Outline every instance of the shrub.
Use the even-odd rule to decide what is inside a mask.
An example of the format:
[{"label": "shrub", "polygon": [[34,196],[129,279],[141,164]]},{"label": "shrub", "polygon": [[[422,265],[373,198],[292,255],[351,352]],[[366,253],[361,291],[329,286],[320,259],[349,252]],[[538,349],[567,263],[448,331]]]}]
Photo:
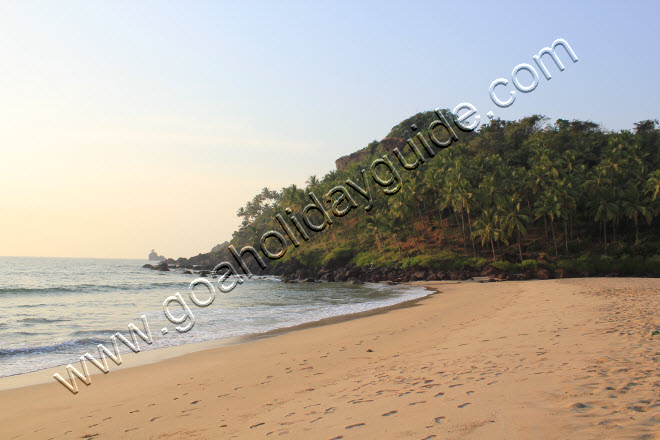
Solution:
[{"label": "shrub", "polygon": [[326,254],[322,261],[323,266],[339,266],[347,264],[356,254],[356,250],[350,248],[342,247],[338,247],[333,249]]}]

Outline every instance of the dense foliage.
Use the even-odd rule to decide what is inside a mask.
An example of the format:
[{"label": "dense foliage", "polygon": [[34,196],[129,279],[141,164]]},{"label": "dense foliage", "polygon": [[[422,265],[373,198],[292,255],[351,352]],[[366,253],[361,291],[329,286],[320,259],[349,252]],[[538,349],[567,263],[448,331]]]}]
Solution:
[{"label": "dense foliage", "polygon": [[[291,246],[283,259],[271,264],[276,265],[295,257],[307,266],[318,267],[332,263],[348,265],[409,266],[450,269],[458,264],[480,266],[486,264],[532,266],[541,258],[558,267],[579,269],[588,265],[606,264],[603,269],[634,273],[637,267],[657,275],[660,265],[660,131],[655,120],[638,122],[632,131],[606,132],[593,122],[558,120],[553,124],[541,116],[535,115],[516,121],[495,120],[473,133],[458,132],[460,140],[413,171],[401,170],[403,189],[391,197],[374,190],[375,204],[373,210],[355,209],[322,232],[314,234],[298,248]],[[391,151],[393,146],[402,147],[411,135],[410,126],[426,127],[434,114],[428,112],[418,114],[396,126],[386,138],[363,149],[360,162],[349,163],[343,170],[332,171],[321,178],[310,176],[304,188],[292,185],[276,191],[265,188],[237,212],[243,222],[230,241],[238,248],[249,244],[259,248],[259,239],[264,232],[279,227],[274,216],[288,208],[298,213],[309,201],[307,193],[323,194],[348,178],[361,183],[360,169],[369,167],[371,158]],[[223,249],[210,256],[219,259]]]}]

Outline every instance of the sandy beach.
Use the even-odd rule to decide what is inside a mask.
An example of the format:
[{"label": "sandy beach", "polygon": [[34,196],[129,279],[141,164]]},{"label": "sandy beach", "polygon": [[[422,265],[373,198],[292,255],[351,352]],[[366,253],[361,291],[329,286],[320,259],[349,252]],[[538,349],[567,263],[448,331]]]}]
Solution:
[{"label": "sandy beach", "polygon": [[72,395],[56,382],[0,391],[0,439],[109,439],[118,438],[189,439],[256,438],[327,439],[660,439],[660,335],[652,336],[651,331],[660,330],[660,279],[593,278],[493,283],[455,282],[422,282],[437,293],[406,307],[356,319],[307,328],[242,344],[196,352],[152,364],[112,371],[106,375],[93,375],[91,386],[80,385],[80,393]]}]

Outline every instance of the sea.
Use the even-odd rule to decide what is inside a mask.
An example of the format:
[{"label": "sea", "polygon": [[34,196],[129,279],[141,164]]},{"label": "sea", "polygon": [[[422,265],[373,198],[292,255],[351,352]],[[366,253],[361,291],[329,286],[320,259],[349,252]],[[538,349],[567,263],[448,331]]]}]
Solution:
[{"label": "sea", "polygon": [[[132,342],[129,323],[145,333],[144,316],[153,339],[152,345],[137,338],[141,351],[152,350],[193,343],[262,334],[270,331],[387,306],[428,295],[429,291],[417,286],[370,283],[355,285],[347,283],[282,283],[278,277],[254,276],[227,293],[217,292],[214,302],[206,307],[199,307],[192,303],[188,294],[190,283],[198,277],[175,270],[163,272],[142,268],[147,260],[19,257],[0,257],[0,378],[68,364],[79,364],[80,357],[87,352],[98,358],[98,343],[112,350],[111,336],[119,332]],[[164,315],[163,302],[179,292],[196,320],[189,331],[182,333]],[[168,306],[174,317],[185,317],[184,309],[175,302]],[[197,286],[194,291],[201,302],[210,296],[204,286]],[[129,348],[118,340],[120,352],[130,352]],[[189,325],[187,321],[178,326]]]}]

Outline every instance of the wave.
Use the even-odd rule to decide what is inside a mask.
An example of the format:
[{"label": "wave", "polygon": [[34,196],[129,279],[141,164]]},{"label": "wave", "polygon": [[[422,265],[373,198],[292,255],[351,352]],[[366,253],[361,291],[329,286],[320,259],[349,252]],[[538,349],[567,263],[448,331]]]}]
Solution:
[{"label": "wave", "polygon": [[[78,346],[79,345],[92,345],[107,342],[107,340],[98,338],[83,338],[81,339],[71,340],[56,344],[43,346],[14,348],[0,348],[0,358],[6,357],[10,357],[27,354],[45,353],[49,353]],[[27,332],[19,332],[23,334]]]},{"label": "wave", "polygon": [[41,318],[27,317],[29,318],[20,319],[19,322],[29,323],[36,324],[43,324],[61,322],[71,321],[70,319],[54,318],[56,319],[45,318]]},{"label": "wave", "polygon": [[69,334],[76,336],[88,336],[92,337],[94,335],[105,334],[103,335],[110,334],[114,334],[118,332],[122,332],[122,330],[110,329],[104,329],[102,330],[83,330],[73,331],[75,332]]},{"label": "wave", "polygon": [[[81,284],[65,286],[59,286],[32,288],[7,288],[9,287],[0,288],[0,295],[5,294],[35,294],[66,293],[86,291],[112,291],[149,290],[170,287],[180,287],[185,286],[186,289],[189,284],[179,281],[171,281],[167,282],[158,282],[139,284],[117,284],[113,285],[107,284]],[[40,305],[24,305],[21,307],[35,307]]]}]

